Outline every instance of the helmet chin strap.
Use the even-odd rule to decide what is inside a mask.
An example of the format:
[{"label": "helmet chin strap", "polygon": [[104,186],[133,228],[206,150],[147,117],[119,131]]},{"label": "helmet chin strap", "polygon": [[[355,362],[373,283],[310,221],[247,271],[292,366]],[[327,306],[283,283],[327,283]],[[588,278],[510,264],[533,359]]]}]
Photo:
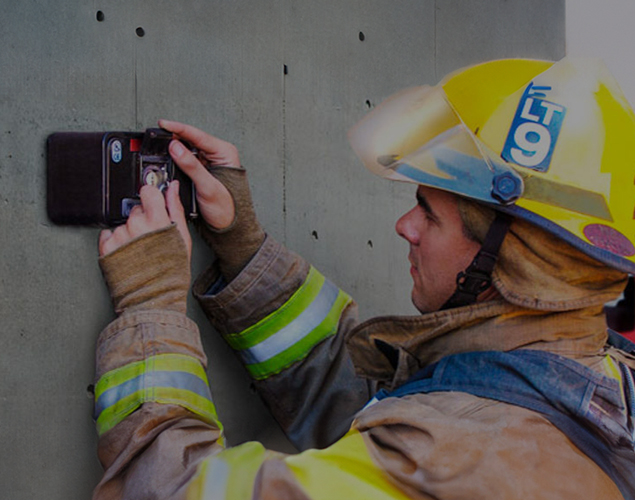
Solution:
[{"label": "helmet chin strap", "polygon": [[457,286],[453,294],[440,309],[441,310],[465,306],[475,303],[478,296],[491,286],[492,278],[491,274],[498,259],[498,254],[503,241],[514,218],[496,210],[496,216],[489,228],[481,248],[465,271],[458,273],[456,281]]}]

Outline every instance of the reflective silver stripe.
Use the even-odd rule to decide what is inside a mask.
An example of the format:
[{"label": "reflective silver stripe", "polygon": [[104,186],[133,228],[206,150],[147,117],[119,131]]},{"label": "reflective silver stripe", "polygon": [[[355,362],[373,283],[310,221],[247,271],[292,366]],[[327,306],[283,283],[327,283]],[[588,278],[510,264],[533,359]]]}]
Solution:
[{"label": "reflective silver stripe", "polygon": [[215,457],[210,459],[206,474],[204,490],[204,495],[200,498],[207,500],[225,500],[227,497],[227,490],[230,467],[224,460]]},{"label": "reflective silver stripe", "polygon": [[258,344],[246,350],[240,351],[240,355],[244,363],[248,365],[267,361],[297,343],[319,326],[329,314],[339,294],[339,289],[326,279],[320,291],[312,303],[291,323]]},{"label": "reflective silver stripe", "polygon": [[150,371],[142,374],[134,378],[109,389],[102,393],[95,403],[95,411],[94,415],[95,419],[107,408],[115,404],[122,399],[139,391],[153,387],[164,387],[187,390],[197,394],[211,401],[211,392],[206,382],[195,375],[187,372],[173,371]]}]

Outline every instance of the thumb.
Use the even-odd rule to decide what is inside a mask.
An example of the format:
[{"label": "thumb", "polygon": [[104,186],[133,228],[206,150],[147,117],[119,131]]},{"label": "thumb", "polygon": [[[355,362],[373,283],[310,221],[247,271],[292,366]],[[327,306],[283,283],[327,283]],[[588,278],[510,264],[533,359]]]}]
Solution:
[{"label": "thumb", "polygon": [[107,252],[106,243],[112,236],[112,231],[108,229],[107,229],[100,231],[98,247],[99,249],[99,255],[103,257]]},{"label": "thumb", "polygon": [[206,169],[198,160],[191,151],[184,147],[180,141],[173,139],[169,145],[169,151],[172,157],[178,166],[185,174],[189,176],[199,191],[203,189],[208,177],[208,173]]},{"label": "thumb", "polygon": [[186,219],[184,209],[179,194],[180,183],[176,179],[169,184],[166,194],[166,206],[170,220],[175,223],[180,234],[187,248],[188,258],[192,257],[191,256],[192,242],[191,237]]}]

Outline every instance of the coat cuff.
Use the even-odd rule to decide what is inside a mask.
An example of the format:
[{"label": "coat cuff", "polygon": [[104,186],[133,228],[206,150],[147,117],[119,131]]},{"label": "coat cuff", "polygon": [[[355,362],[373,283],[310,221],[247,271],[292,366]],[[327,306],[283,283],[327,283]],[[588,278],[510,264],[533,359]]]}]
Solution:
[{"label": "coat cuff", "polygon": [[190,283],[190,273],[187,249],[176,225],[172,225],[140,236],[107,255],[100,258],[99,262],[117,314],[132,310],[169,309],[185,313],[188,287]]}]

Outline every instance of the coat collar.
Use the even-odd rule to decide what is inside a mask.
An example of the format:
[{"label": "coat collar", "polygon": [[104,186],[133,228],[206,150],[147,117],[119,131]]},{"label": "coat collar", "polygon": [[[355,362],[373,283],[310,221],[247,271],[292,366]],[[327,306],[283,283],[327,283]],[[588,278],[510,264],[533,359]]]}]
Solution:
[{"label": "coat collar", "polygon": [[415,316],[388,316],[375,318],[361,324],[348,335],[347,343],[355,368],[360,376],[378,381],[380,387],[391,389],[400,385],[421,368],[452,354],[475,351],[509,351],[522,348],[545,350],[573,358],[596,355],[603,347],[607,337],[605,321],[601,305],[573,311],[553,312],[525,309],[502,300],[496,300],[464,307]]}]

